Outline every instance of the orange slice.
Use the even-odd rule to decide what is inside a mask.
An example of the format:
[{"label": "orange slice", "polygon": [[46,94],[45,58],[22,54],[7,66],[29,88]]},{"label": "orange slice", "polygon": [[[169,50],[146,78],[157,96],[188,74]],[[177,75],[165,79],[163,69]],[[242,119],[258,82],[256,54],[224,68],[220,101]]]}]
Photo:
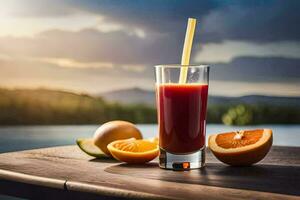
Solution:
[{"label": "orange slice", "polygon": [[152,160],[158,156],[159,152],[158,145],[155,143],[145,139],[145,140],[140,139],[138,140],[134,138],[130,138],[132,139],[118,140],[113,142],[108,145],[107,147],[113,157],[118,160],[124,162],[133,164],[144,163],[148,162]]},{"label": "orange slice", "polygon": [[251,165],[258,162],[264,158],[269,151],[272,144],[272,130],[268,129],[260,129],[258,130],[249,130],[234,132],[223,133],[211,135],[208,142],[209,147],[213,154],[221,161],[229,165],[236,166],[244,166]]},{"label": "orange slice", "polygon": [[158,146],[159,142],[159,138],[156,136],[157,137],[149,138],[148,141],[156,143]]}]

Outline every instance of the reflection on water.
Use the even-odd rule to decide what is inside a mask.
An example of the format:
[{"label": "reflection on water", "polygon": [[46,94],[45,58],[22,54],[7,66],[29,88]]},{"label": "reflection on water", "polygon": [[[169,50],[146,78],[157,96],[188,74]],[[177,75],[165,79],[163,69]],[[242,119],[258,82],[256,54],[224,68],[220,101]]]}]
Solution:
[{"label": "reflection on water", "polygon": [[[28,149],[46,147],[54,146],[75,144],[76,138],[92,137],[93,133],[97,128],[97,125],[80,125],[76,126],[10,126],[0,127],[0,152],[4,152]],[[244,129],[261,128],[269,128],[273,129],[274,135],[274,145],[291,146],[300,146],[300,125],[271,125],[249,126],[237,127],[239,126],[227,126],[221,125],[209,124],[207,127],[207,135],[215,133]],[[157,132],[157,125],[138,125],[142,132],[145,138],[155,136]]]}]

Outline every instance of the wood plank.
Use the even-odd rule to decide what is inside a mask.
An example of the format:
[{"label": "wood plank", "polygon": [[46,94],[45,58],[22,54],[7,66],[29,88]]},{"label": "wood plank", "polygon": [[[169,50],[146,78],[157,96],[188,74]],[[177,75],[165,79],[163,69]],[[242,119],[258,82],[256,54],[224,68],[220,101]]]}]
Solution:
[{"label": "wood plank", "polygon": [[253,167],[246,167],[242,168],[232,167],[228,167],[220,163],[208,151],[207,158],[208,166],[202,170],[195,170],[187,172],[177,172],[159,169],[155,161],[147,165],[138,166],[122,164],[113,160],[102,160],[94,159],[84,154],[75,146],[60,147],[0,154],[0,179],[18,183],[22,183],[65,190],[69,193],[90,194],[96,194],[108,197],[156,199],[158,198],[175,199],[197,198],[198,199],[239,199],[243,197],[247,198],[266,199],[280,199],[284,198],[291,199],[299,199],[300,172],[300,148],[290,147],[274,147],[265,159],[260,164]]},{"label": "wood plank", "polygon": [[[87,192],[86,190],[80,191],[82,190],[73,191],[71,192],[67,190],[63,190],[55,188],[47,187],[43,186],[24,183],[18,182],[13,181],[3,180],[0,179],[0,194],[4,194],[6,195],[29,199],[34,199],[39,200],[41,199],[46,200],[61,199],[84,200],[99,200],[99,195],[96,193]],[[100,199],[110,200],[129,199],[127,198],[117,197],[117,198],[113,196],[108,194],[106,195],[102,194]],[[139,199],[137,198],[129,198],[132,199]]]},{"label": "wood plank", "polygon": [[155,165],[142,166],[134,165],[129,166],[125,164],[111,166],[105,169],[106,172],[134,177],[143,177],[147,179],[163,180],[166,181],[180,183],[196,184],[221,187],[226,188],[233,188],[269,192],[294,195],[300,195],[300,167],[296,167],[272,165],[264,165],[249,167],[228,167],[221,164],[213,164],[209,163],[203,170],[195,170],[187,172],[177,172],[175,177],[173,171],[168,170],[166,171],[162,171]]},{"label": "wood plank", "polygon": [[4,170],[0,169],[0,179],[4,179],[10,181],[18,180],[18,182],[23,183],[27,183],[29,182],[34,185],[42,185],[46,187],[56,188],[59,189],[63,190],[64,189],[66,180],[62,180],[49,178],[36,176],[26,174],[22,173],[17,173],[12,171]]}]

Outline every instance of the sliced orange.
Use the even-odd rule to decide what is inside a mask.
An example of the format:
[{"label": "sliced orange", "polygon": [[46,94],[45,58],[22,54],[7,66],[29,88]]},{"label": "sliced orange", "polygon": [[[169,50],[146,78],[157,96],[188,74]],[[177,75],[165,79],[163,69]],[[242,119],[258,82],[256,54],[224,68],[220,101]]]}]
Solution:
[{"label": "sliced orange", "polygon": [[157,136],[155,137],[147,139],[151,142],[153,142],[157,144],[158,146],[159,142],[159,138]]},{"label": "sliced orange", "polygon": [[134,138],[129,138],[131,139],[119,140],[115,141],[109,144],[107,147],[113,157],[118,160],[124,162],[133,164],[144,163],[148,162],[152,160],[157,157],[159,153],[159,149],[157,144],[148,140],[144,139],[146,140],[140,139],[138,140]]},{"label": "sliced orange", "polygon": [[233,132],[223,133],[211,135],[208,142],[209,147],[213,154],[221,161],[229,165],[236,166],[244,166],[251,165],[258,162],[264,158],[269,151],[272,144],[272,130],[268,129],[260,129],[258,130],[249,130]]}]

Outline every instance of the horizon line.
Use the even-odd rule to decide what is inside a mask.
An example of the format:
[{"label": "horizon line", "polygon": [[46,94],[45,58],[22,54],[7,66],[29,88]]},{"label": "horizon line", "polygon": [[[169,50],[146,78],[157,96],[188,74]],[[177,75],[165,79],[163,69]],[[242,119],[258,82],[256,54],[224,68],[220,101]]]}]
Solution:
[{"label": "horizon line", "polygon": [[[155,92],[155,90],[146,89],[141,87],[131,87],[115,89],[110,90],[102,92],[90,92],[82,90],[77,90],[66,88],[53,87],[41,86],[32,87],[12,86],[6,86],[0,85],[0,91],[1,89],[14,90],[44,90],[62,92],[71,93],[81,95],[88,95],[94,97],[102,97],[100,96],[106,93],[110,93],[123,91],[130,90],[139,90],[147,92]],[[300,94],[299,96],[291,95],[267,95],[256,93],[250,93],[252,94],[232,95],[228,95],[210,94],[207,96],[220,97],[237,98],[241,97],[254,96],[273,97],[290,98],[300,98]]]}]

